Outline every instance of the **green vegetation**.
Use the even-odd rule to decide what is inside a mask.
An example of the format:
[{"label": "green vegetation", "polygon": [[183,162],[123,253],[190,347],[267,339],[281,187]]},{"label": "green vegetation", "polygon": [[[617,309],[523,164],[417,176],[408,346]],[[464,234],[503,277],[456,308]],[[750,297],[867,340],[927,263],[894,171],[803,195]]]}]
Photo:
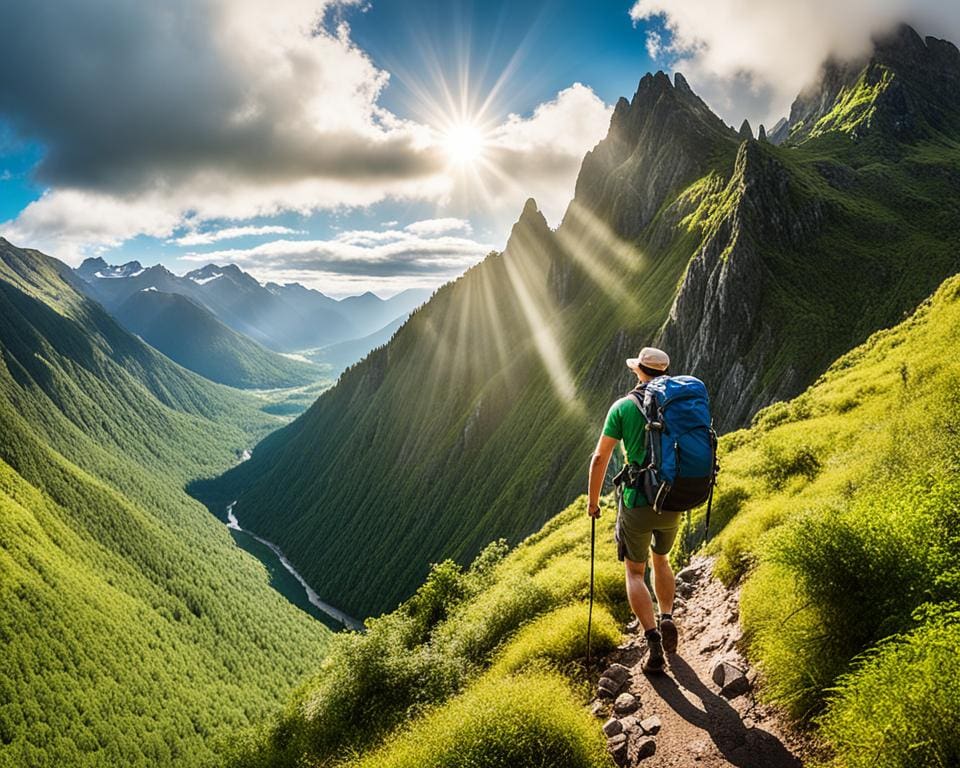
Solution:
[{"label": "green vegetation", "polygon": [[331,633],[271,590],[266,569],[235,546],[224,526],[182,491],[189,478],[223,471],[243,448],[275,426],[276,420],[258,411],[258,400],[209,382],[177,366],[123,330],[105,312],[73,289],[69,269],[37,252],[19,250],[0,239],[0,600],[0,639],[4,661],[0,669],[0,765],[138,766],[214,764],[217,740],[264,717],[321,658]]},{"label": "green vegetation", "polygon": [[711,547],[718,556],[716,573],[729,582],[742,578],[741,617],[749,646],[767,677],[766,694],[796,717],[817,723],[836,751],[836,766],[946,766],[956,764],[960,753],[960,700],[954,692],[960,641],[960,413],[960,361],[953,352],[960,341],[960,277],[952,277],[902,325],[877,333],[838,361],[802,396],[758,412],[752,428],[727,435],[721,441],[723,470],[717,496],[718,522],[726,525]]},{"label": "green vegetation", "polygon": [[311,364],[288,358],[270,350],[223,324],[206,309],[185,296],[153,290],[142,290],[136,292],[115,310],[114,315],[126,328],[179,364],[215,382],[238,388],[268,389],[309,384],[320,378],[320,370]]},{"label": "green vegetation", "polygon": [[[415,595],[390,614],[368,621],[366,634],[338,634],[317,676],[302,687],[276,722],[243,738],[232,761],[235,766],[290,766],[308,764],[355,766],[498,765],[517,767],[549,765],[609,766],[599,729],[584,707],[591,690],[583,675],[589,557],[589,527],[582,498],[507,555],[503,542],[491,543],[466,571],[449,560],[437,565]],[[601,655],[620,641],[619,625],[629,613],[612,541],[613,515],[608,512],[598,525],[594,651]]]}]

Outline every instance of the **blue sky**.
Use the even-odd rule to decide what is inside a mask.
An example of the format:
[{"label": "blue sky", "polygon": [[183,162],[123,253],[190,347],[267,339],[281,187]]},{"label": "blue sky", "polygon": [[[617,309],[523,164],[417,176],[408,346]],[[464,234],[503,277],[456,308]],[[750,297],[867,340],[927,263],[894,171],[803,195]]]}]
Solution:
[{"label": "blue sky", "polygon": [[551,225],[557,225],[570,198],[581,159],[605,134],[612,105],[650,70],[683,71],[693,87],[728,123],[772,121],[786,113],[795,94],[814,78],[826,56],[849,57],[867,52],[871,35],[903,19],[954,40],[960,35],[960,10],[935,0],[807,0],[802,3],[772,3],[767,0],[636,0],[624,2],[444,2],[433,0],[182,0],[138,4],[122,0],[34,0],[4,8],[5,24],[18,31],[0,46],[0,234],[20,245],[39,248],[74,264],[94,254],[116,263],[134,259],[183,272],[209,262],[236,263],[262,280],[299,281],[338,297],[370,290],[386,296],[408,287],[436,287],[503,244],[527,197],[534,196]]}]

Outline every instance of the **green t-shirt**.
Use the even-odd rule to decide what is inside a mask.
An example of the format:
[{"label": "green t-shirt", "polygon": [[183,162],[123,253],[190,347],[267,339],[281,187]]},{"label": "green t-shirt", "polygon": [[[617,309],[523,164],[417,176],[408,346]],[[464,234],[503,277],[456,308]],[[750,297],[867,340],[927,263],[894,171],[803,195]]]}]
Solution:
[{"label": "green t-shirt", "polygon": [[[643,466],[646,458],[646,437],[645,432],[646,420],[632,396],[628,395],[614,402],[609,410],[603,428],[603,435],[622,441],[625,462],[632,462]],[[624,506],[629,507],[643,506],[647,503],[643,494],[627,487],[624,492]]]}]

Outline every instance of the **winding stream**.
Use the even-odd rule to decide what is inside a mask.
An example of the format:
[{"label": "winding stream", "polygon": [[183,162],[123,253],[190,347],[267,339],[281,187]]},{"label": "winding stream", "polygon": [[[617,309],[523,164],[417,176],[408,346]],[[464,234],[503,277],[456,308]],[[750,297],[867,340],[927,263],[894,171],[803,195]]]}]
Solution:
[{"label": "winding stream", "polygon": [[354,630],[363,630],[363,624],[337,608],[323,601],[302,576],[296,570],[277,545],[240,526],[239,520],[234,513],[235,501],[226,508],[227,522],[227,527],[232,530],[244,533],[270,549],[276,556],[282,565],[299,583],[305,591],[309,603],[329,617],[346,628]]}]

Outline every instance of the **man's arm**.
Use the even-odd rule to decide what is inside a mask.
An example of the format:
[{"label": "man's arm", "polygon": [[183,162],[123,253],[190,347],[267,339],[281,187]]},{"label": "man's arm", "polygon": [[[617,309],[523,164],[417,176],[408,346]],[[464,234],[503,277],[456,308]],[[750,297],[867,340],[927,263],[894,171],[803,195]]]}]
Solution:
[{"label": "man's arm", "polygon": [[601,435],[596,448],[590,460],[588,487],[588,514],[593,517],[600,517],[599,501],[607,468],[614,449],[619,441],[606,435]]}]

